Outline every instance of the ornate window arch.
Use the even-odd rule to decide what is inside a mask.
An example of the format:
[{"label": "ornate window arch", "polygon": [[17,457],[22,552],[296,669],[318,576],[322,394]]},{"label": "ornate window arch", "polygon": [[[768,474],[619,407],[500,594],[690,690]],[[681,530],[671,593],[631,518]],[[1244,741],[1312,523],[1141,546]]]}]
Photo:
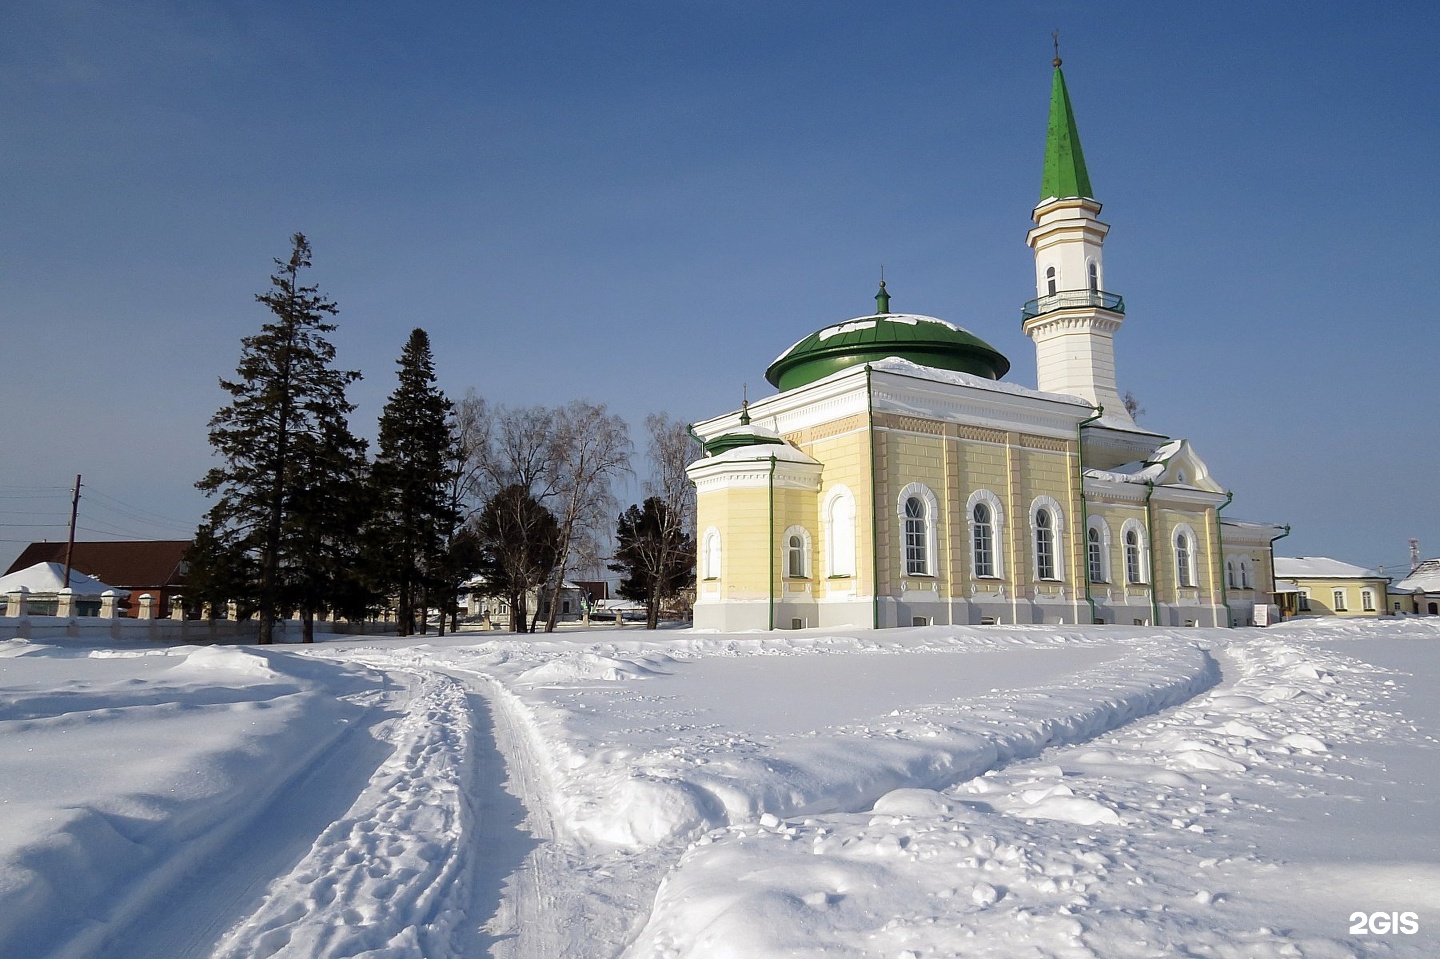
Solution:
[{"label": "ornate window arch", "polygon": [[1172,543],[1177,586],[1191,588],[1198,584],[1197,567],[1197,559],[1198,541],[1192,528],[1188,524],[1182,523],[1176,526],[1172,535]]},{"label": "ornate window arch", "polygon": [[1045,274],[1046,284],[1046,295],[1052,296],[1057,293],[1057,269],[1053,266],[1048,266]]},{"label": "ornate window arch", "polygon": [[1089,291],[1093,294],[1100,292],[1099,268],[1095,260],[1092,259],[1087,262],[1087,268]]},{"label": "ornate window arch", "polygon": [[1247,558],[1242,558],[1240,562],[1240,584],[1242,589],[1251,589],[1251,584],[1249,574],[1249,570]]},{"label": "ornate window arch", "polygon": [[1142,585],[1148,583],[1148,545],[1143,527],[1139,521],[1131,519],[1123,523],[1121,535],[1125,566],[1125,578],[1127,583],[1133,585]]},{"label": "ornate window arch", "polygon": [[989,490],[980,489],[973,492],[967,500],[966,509],[969,534],[972,577],[1004,579],[1003,557],[1004,527],[1004,512],[999,498]]},{"label": "ornate window arch", "polygon": [[847,577],[855,575],[856,511],[854,496],[845,485],[836,485],[828,493],[822,507],[822,526],[825,545],[826,575],[832,577]]},{"label": "ornate window arch", "polygon": [[1032,502],[1030,509],[1033,572],[1036,580],[1055,581],[1064,579],[1062,542],[1064,529],[1064,515],[1058,502],[1051,497],[1042,494]]},{"label": "ornate window arch", "polygon": [[811,565],[811,533],[802,525],[792,525],[785,530],[782,539],[784,562],[784,577],[792,579],[804,579],[810,577]]},{"label": "ornate window arch", "polygon": [[1237,588],[1237,582],[1235,572],[1235,563],[1233,559],[1226,559],[1226,584],[1228,588]]},{"label": "ornate window arch", "polygon": [[1090,516],[1087,521],[1086,547],[1087,563],[1087,573],[1092,583],[1111,583],[1111,531],[1105,519],[1100,516]]},{"label": "ornate window arch", "polygon": [[909,484],[901,490],[897,500],[897,513],[900,521],[903,568],[905,575],[920,576],[930,576],[935,575],[938,501],[933,492],[924,484],[916,482]]},{"label": "ornate window arch", "polygon": [[722,554],[721,545],[721,535],[718,529],[714,527],[708,527],[703,538],[703,558],[702,579],[720,579]]}]

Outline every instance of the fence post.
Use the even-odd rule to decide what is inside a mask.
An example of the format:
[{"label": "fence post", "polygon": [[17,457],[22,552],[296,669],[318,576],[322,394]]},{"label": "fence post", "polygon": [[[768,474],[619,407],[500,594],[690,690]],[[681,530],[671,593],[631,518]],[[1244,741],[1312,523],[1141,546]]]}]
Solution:
[{"label": "fence post", "polygon": [[26,598],[29,592],[28,588],[21,586],[8,591],[6,601],[6,613],[7,617],[24,618],[27,614]]},{"label": "fence post", "polygon": [[119,594],[113,589],[105,590],[101,595],[101,599],[100,618],[113,619],[118,615],[118,608]]},{"label": "fence post", "polygon": [[58,594],[56,614],[57,618],[68,619],[75,615],[74,598],[73,589],[67,587],[59,590]]},{"label": "fence post", "polygon": [[155,596],[146,592],[139,597],[139,605],[138,618],[144,620],[153,620],[155,617]]}]

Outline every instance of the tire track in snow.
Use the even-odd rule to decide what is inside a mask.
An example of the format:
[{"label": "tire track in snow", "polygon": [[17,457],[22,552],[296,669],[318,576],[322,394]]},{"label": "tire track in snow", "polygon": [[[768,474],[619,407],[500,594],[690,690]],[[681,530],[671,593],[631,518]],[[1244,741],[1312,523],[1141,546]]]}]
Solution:
[{"label": "tire track in snow", "polygon": [[466,685],[443,673],[376,661],[375,667],[409,671],[415,676],[414,694],[403,717],[391,728],[392,754],[379,766],[346,814],[325,828],[293,870],[273,881],[260,907],[225,936],[215,954],[216,959],[264,959],[295,956],[310,959],[375,954],[395,959],[445,956],[470,951],[476,940],[467,912],[474,814],[468,796],[468,757],[472,750],[472,714]]}]

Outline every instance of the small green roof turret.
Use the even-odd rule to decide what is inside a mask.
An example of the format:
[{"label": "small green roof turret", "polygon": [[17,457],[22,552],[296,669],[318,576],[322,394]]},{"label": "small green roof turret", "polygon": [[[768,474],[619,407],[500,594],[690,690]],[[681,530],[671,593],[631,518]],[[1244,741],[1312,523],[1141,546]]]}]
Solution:
[{"label": "small green roof turret", "polygon": [[1053,62],[1054,70],[1040,202],[1055,198],[1081,197],[1095,199],[1085,163],[1077,127],[1062,70],[1057,46],[1057,54]]},{"label": "small green roof turret", "polygon": [[890,299],[884,279],[879,280],[879,290],[875,297],[877,306],[876,315],[883,315],[891,313],[889,303]]}]

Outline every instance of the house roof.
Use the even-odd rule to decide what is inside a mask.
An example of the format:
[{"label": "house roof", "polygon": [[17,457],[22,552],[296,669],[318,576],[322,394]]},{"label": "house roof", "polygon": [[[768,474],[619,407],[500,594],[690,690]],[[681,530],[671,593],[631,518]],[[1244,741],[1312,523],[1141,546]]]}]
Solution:
[{"label": "house roof", "polygon": [[1291,579],[1302,578],[1363,578],[1372,579],[1383,578],[1372,570],[1326,557],[1278,557],[1274,559],[1274,576]]},{"label": "house roof", "polygon": [[[64,565],[58,562],[41,562],[28,567],[12,571],[0,578],[0,595],[22,588],[37,594],[54,594],[59,592],[64,581]],[[113,588],[105,583],[72,569],[69,577],[68,586],[76,596],[96,597]],[[118,589],[116,592],[128,595],[128,591]]]},{"label": "house roof", "polygon": [[[151,588],[182,585],[184,580],[183,560],[192,543],[188,540],[75,542],[72,563],[73,569],[119,588]],[[67,547],[66,542],[39,542],[28,545],[6,572],[11,573],[42,563],[50,562],[64,564]]]},{"label": "house roof", "polygon": [[1406,577],[1394,585],[1392,589],[1398,591],[1411,591],[1420,590],[1427,593],[1440,592],[1440,559],[1429,559],[1423,561],[1412,570]]}]

